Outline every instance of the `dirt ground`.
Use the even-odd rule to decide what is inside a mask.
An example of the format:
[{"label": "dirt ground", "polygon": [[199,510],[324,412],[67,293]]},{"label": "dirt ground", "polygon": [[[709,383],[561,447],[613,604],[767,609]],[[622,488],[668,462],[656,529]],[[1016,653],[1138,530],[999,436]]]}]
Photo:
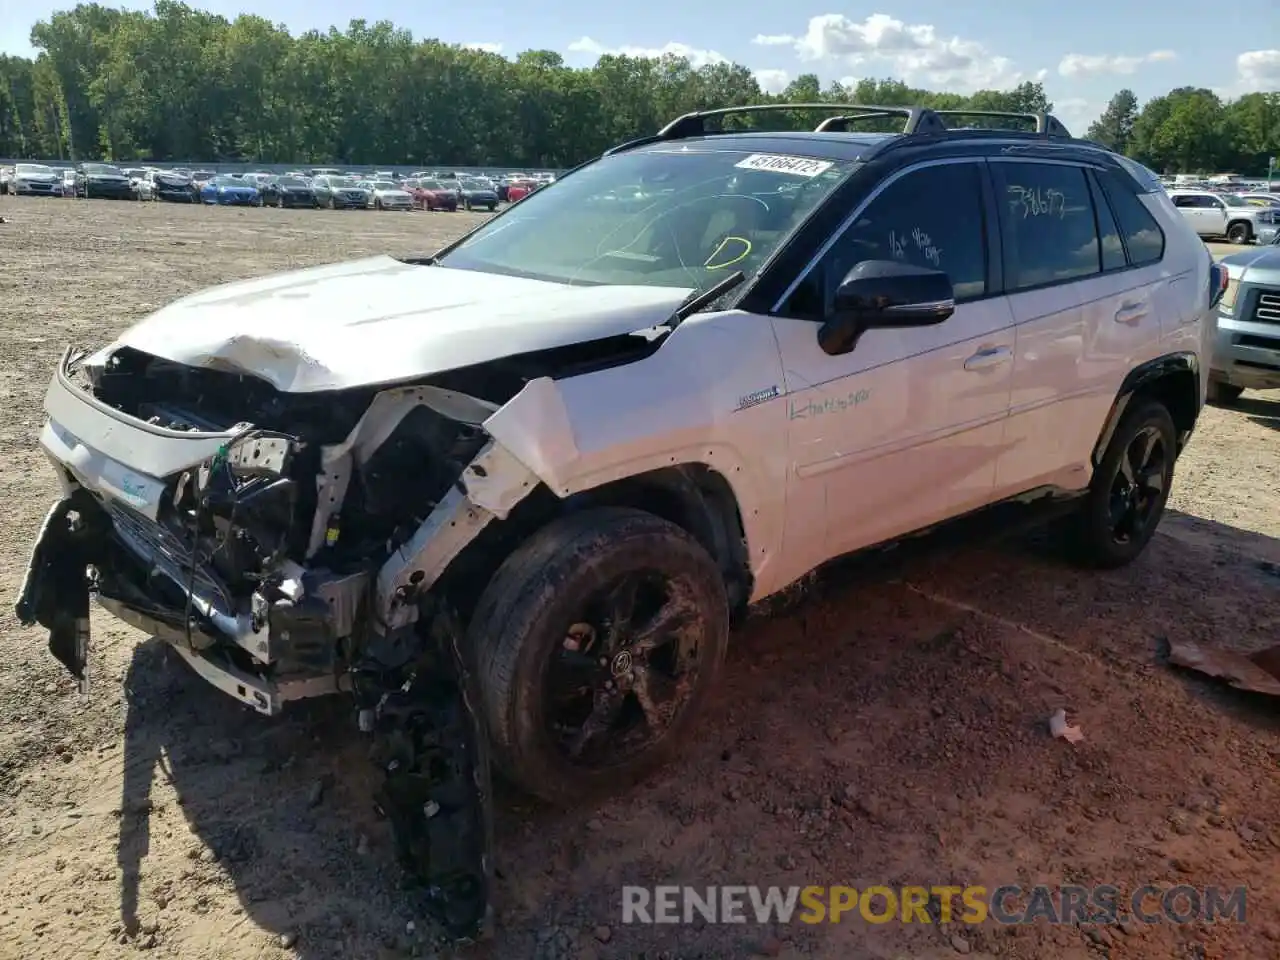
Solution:
[{"label": "dirt ground", "polygon": [[[1167,666],[1167,641],[1189,639],[1248,651],[1280,640],[1280,396],[1248,394],[1237,410],[1208,409],[1177,474],[1170,515],[1146,555],[1128,570],[1104,575],[1075,572],[1037,539],[914,560],[888,577],[836,579],[789,618],[751,621],[734,640],[724,683],[685,758],[639,789],[599,806],[551,812],[505,790],[498,801],[499,932],[471,955],[498,958],[739,958],[753,955],[828,958],[1259,958],[1280,956],[1280,731],[1276,702],[1234,692]],[[110,958],[144,952],[187,959],[433,957],[429,931],[400,887],[386,828],[371,811],[366,746],[340,704],[307,703],[270,722],[210,690],[155,644],[95,613],[94,688],[86,701],[45,651],[43,637],[17,626],[10,607],[54,482],[35,445],[44,388],[65,342],[96,346],[164,301],[214,282],[373,252],[429,252],[474,220],[470,215],[294,212],[0,198],[0,403],[8,412],[0,429],[0,594],[0,958]],[[633,926],[619,922],[622,884],[1008,884],[1248,885],[1248,922],[1115,929],[881,924]],[[1078,745],[1049,737],[1045,719],[1060,706],[1086,735]]]}]

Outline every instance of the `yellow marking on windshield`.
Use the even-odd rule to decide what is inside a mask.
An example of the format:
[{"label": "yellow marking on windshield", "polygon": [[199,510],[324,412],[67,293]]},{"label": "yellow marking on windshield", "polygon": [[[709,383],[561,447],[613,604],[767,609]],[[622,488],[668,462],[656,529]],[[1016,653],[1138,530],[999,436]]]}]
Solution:
[{"label": "yellow marking on windshield", "polygon": [[[703,265],[705,269],[712,270],[724,269],[740,262],[750,255],[753,247],[752,243],[744,238],[733,236],[727,236],[719,244]],[[741,244],[743,248],[741,253],[731,259],[718,263],[714,262],[721,254],[729,244],[736,242]]]}]

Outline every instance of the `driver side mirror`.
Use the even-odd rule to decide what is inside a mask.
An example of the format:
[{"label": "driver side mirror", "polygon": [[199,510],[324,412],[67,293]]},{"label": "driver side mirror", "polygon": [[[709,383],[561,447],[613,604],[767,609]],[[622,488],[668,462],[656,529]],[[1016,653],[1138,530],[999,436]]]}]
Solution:
[{"label": "driver side mirror", "polygon": [[854,265],[836,291],[832,307],[818,334],[818,345],[829,355],[841,355],[852,351],[861,335],[869,329],[893,329],[929,326],[945,322],[955,311],[954,291],[948,275],[942,271],[889,260],[870,260]]}]

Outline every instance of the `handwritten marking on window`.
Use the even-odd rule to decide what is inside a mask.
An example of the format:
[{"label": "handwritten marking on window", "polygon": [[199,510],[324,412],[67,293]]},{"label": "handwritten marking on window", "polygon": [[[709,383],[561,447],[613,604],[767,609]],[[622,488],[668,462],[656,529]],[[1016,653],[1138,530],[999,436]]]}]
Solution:
[{"label": "handwritten marking on window", "polygon": [[851,391],[847,395],[830,397],[818,401],[812,400],[801,403],[789,402],[788,420],[808,419],[832,413],[846,412],[869,400],[870,389],[861,389],[857,391]]},{"label": "handwritten marking on window", "polygon": [[915,226],[909,234],[900,234],[896,231],[891,231],[889,237],[889,248],[891,257],[899,260],[906,259],[909,249],[913,249],[935,267],[940,267],[941,250],[934,242],[931,236],[920,228]]},{"label": "handwritten marking on window", "polygon": [[1009,185],[1008,190],[1011,212],[1016,216],[1020,213],[1022,218],[1049,216],[1057,216],[1060,220],[1066,217],[1066,197],[1064,192],[1056,189],[1028,188],[1016,185]]}]

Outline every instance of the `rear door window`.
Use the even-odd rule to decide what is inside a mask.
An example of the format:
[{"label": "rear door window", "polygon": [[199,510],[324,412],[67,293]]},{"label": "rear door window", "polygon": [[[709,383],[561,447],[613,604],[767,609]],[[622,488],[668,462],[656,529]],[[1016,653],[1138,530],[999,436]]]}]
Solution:
[{"label": "rear door window", "polygon": [[1009,293],[1093,276],[1101,272],[1100,243],[1092,198],[1084,167],[1059,163],[998,162],[991,164],[1000,215],[1004,254],[1005,289]]}]

